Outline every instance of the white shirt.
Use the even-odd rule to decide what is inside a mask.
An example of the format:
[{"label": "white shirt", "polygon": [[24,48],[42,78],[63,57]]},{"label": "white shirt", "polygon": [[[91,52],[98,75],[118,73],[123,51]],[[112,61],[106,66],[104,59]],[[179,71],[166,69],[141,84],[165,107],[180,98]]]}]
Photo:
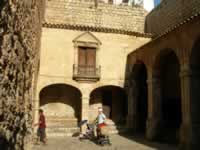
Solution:
[{"label": "white shirt", "polygon": [[98,115],[98,124],[100,124],[104,123],[104,122],[106,118],[106,116],[102,113]]}]

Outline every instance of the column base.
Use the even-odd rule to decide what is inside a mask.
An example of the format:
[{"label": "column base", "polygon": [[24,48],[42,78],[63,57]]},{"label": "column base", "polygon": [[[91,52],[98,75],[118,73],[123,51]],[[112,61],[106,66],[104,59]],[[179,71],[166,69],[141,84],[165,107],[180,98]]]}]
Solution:
[{"label": "column base", "polygon": [[188,124],[182,124],[180,130],[179,137],[180,135],[179,149],[182,150],[190,150],[191,138],[191,126]]},{"label": "column base", "polygon": [[191,141],[191,150],[199,150],[200,148],[200,124],[196,124],[198,125],[192,125]]},{"label": "column base", "polygon": [[137,130],[137,120],[135,115],[128,115],[127,118],[127,128],[132,130],[134,132],[138,131]]},{"label": "column base", "polygon": [[162,123],[161,119],[153,118],[149,119],[148,118],[147,123],[146,138],[149,140],[154,140],[159,137],[159,135],[162,129]]}]

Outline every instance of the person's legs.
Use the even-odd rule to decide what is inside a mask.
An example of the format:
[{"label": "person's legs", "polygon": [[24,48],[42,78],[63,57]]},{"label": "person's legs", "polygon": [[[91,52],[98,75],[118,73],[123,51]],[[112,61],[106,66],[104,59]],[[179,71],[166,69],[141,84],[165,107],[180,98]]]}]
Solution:
[{"label": "person's legs", "polygon": [[41,142],[43,142],[45,145],[46,143],[46,135],[45,128],[42,128],[40,129],[41,133],[41,140],[40,138]]},{"label": "person's legs", "polygon": [[41,132],[39,127],[37,130],[37,133],[36,144],[39,144],[41,140]]},{"label": "person's legs", "polygon": [[102,127],[98,126],[96,132],[97,130],[97,137],[100,137],[101,135],[101,128]]}]

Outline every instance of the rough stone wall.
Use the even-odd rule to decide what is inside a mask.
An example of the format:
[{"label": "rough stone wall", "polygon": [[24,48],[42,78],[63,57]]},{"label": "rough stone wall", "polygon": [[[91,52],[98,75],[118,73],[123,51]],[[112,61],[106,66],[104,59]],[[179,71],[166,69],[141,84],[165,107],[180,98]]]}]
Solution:
[{"label": "rough stone wall", "polygon": [[144,23],[145,17],[147,13],[142,7],[137,6],[133,7],[127,6],[112,5],[103,3],[99,3],[97,8],[94,3],[95,2],[90,1],[68,0],[50,0],[52,1],[47,1],[47,6],[45,18],[46,23],[51,24],[64,24],[76,26],[83,26],[99,28],[106,28],[119,29],[127,31],[131,31],[144,33]]},{"label": "rough stone wall", "polygon": [[147,15],[146,20],[146,25],[145,29],[147,33],[152,33],[156,36],[161,34],[173,27],[179,24],[188,18],[189,18],[194,15],[198,12],[200,12],[200,1],[198,0],[163,0],[161,4],[158,6],[151,12]]},{"label": "rough stone wall", "polygon": [[27,149],[30,141],[32,129],[32,112],[31,98],[32,92],[32,79],[34,72],[35,67],[37,63],[39,54],[39,48],[41,28],[41,22],[43,18],[43,12],[44,1],[40,0],[1,0],[0,3],[0,149],[16,150],[20,150]]}]

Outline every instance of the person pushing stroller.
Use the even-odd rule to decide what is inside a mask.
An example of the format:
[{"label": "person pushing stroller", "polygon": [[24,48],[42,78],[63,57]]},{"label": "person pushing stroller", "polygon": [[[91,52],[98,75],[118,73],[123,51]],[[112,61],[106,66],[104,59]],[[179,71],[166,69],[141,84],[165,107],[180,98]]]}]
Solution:
[{"label": "person pushing stroller", "polygon": [[96,128],[97,134],[97,144],[101,145],[102,146],[107,145],[111,145],[111,144],[108,134],[108,125],[104,122],[106,122],[106,117],[104,113],[103,114],[103,110],[102,107],[99,107],[98,110],[98,115],[96,121],[97,119],[97,130]]},{"label": "person pushing stroller", "polygon": [[[96,143],[102,146],[107,145],[111,145],[109,138],[107,129],[106,128],[106,122],[105,124],[106,117],[104,113],[103,114],[103,110],[100,106],[98,109],[98,115],[95,120],[92,124],[88,124],[88,120],[84,120],[80,122],[80,126],[85,125],[87,126],[87,129],[85,133],[84,134],[80,134],[79,138],[80,140],[87,139],[88,139],[95,142]],[[95,136],[95,128],[96,130],[97,136]]]},{"label": "person pushing stroller", "polygon": [[98,115],[96,120],[97,122],[97,136],[102,136],[103,134],[102,133],[102,129],[106,126],[105,119],[106,121],[106,117],[104,113],[103,114],[103,110],[102,107],[99,107],[98,110]]},{"label": "person pushing stroller", "polygon": [[[103,110],[100,106],[98,109],[98,114],[96,118],[92,124],[90,124],[89,125],[88,120],[84,120],[80,122],[79,126],[82,127],[80,126],[86,125],[86,129],[85,133],[80,135],[81,139],[83,137],[91,137],[87,139],[91,139],[92,136],[91,135],[93,134],[94,137],[95,135],[98,137],[102,136],[103,135],[102,132],[102,128],[106,126],[105,119],[106,121],[106,117],[104,113],[103,114]],[[95,133],[96,130],[96,134]]]}]

